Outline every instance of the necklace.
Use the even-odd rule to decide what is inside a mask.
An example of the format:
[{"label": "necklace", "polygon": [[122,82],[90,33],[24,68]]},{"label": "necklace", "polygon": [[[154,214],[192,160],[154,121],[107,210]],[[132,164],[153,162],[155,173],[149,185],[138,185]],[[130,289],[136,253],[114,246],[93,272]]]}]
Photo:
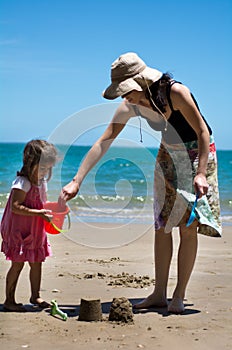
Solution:
[{"label": "necklace", "polygon": [[146,83],[147,87],[150,97],[151,102],[153,106],[157,111],[158,109],[158,111],[163,118],[165,123],[164,131],[166,132],[167,130],[168,122],[166,116],[164,114],[155,103],[152,97],[152,93],[151,92],[148,84],[145,78],[144,79]]}]

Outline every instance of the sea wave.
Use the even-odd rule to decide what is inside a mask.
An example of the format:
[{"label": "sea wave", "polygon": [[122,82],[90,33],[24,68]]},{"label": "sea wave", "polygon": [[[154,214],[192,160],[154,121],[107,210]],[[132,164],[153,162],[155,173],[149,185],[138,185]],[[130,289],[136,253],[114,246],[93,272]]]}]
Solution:
[{"label": "sea wave", "polygon": [[[152,207],[144,209],[144,207],[142,210],[137,208],[129,209],[115,210],[115,208],[106,208],[92,207],[92,208],[77,206],[72,204],[70,205],[71,213],[71,221],[76,222],[82,222],[86,223],[90,222],[120,223],[147,224],[153,224],[153,212]],[[232,226],[232,215],[223,215],[223,211],[221,214],[222,222],[223,226]],[[5,208],[0,208],[0,219],[1,219]]]},{"label": "sea wave", "polygon": [[80,221],[87,222],[94,222],[127,223],[140,223],[153,224],[153,213],[152,208],[146,208],[138,209],[140,208],[127,209],[115,210],[115,208],[105,208],[94,207],[90,208],[77,206],[79,207],[73,206],[70,207],[71,211],[72,219],[76,222]]}]

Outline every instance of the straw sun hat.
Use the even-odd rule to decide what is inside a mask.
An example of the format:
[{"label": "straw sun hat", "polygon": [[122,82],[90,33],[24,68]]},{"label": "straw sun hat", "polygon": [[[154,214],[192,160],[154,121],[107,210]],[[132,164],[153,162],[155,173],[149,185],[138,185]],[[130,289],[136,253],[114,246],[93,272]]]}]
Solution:
[{"label": "straw sun hat", "polygon": [[122,54],[122,55],[113,62],[111,66],[111,84],[103,93],[103,97],[107,99],[114,99],[120,96],[124,95],[133,90],[142,91],[154,82],[160,79],[163,73],[153,68],[148,67],[143,60],[139,58],[137,54],[132,52]]}]

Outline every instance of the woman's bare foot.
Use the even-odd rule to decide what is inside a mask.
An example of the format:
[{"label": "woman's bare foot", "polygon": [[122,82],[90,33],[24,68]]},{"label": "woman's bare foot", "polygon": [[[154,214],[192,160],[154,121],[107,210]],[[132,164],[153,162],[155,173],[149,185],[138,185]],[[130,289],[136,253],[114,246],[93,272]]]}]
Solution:
[{"label": "woman's bare foot", "polygon": [[153,294],[151,294],[141,302],[137,304],[133,305],[133,308],[138,309],[146,309],[154,307],[163,307],[167,306],[167,299],[165,298],[159,298],[157,297]]},{"label": "woman's bare foot", "polygon": [[168,312],[172,313],[179,314],[183,313],[185,310],[184,304],[182,299],[178,297],[179,298],[175,297],[174,297],[168,306]]},{"label": "woman's bare foot", "polygon": [[42,299],[43,298],[36,298],[35,300],[31,298],[30,299],[30,303],[40,307],[41,308],[45,309],[46,308],[50,308],[51,306],[51,304],[50,304]]}]

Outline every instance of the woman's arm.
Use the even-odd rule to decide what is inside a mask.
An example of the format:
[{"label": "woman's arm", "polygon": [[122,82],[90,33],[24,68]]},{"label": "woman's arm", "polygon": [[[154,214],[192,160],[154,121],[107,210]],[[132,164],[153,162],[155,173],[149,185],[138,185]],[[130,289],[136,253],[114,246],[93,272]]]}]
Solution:
[{"label": "woman's arm", "polygon": [[114,140],[119,134],[125,126],[128,121],[131,117],[135,115],[133,110],[131,106],[125,102],[122,102],[116,111],[113,118],[107,128],[99,139],[95,143],[87,154],[78,171],[71,182],[64,186],[60,195],[60,199],[66,201],[76,196],[82,183],[84,179],[88,173],[97,163],[103,156],[107,151]]},{"label": "woman's arm", "polygon": [[43,218],[45,220],[49,222],[53,215],[49,215],[49,211],[50,213],[51,211],[43,209],[35,209],[29,208],[22,204],[25,200],[26,196],[26,192],[20,189],[14,188],[12,189],[11,204],[11,211],[16,214],[20,215],[29,216],[39,216]]},{"label": "woman's arm", "polygon": [[197,174],[194,179],[194,183],[195,191],[199,193],[200,197],[208,192],[208,184],[206,180],[206,172],[208,159],[209,149],[209,145],[210,137],[208,129],[202,117],[193,100],[189,90],[186,86],[179,84],[174,84],[171,89],[171,99],[175,110],[179,110],[196,133],[197,134],[198,142],[199,161],[198,165]]}]

